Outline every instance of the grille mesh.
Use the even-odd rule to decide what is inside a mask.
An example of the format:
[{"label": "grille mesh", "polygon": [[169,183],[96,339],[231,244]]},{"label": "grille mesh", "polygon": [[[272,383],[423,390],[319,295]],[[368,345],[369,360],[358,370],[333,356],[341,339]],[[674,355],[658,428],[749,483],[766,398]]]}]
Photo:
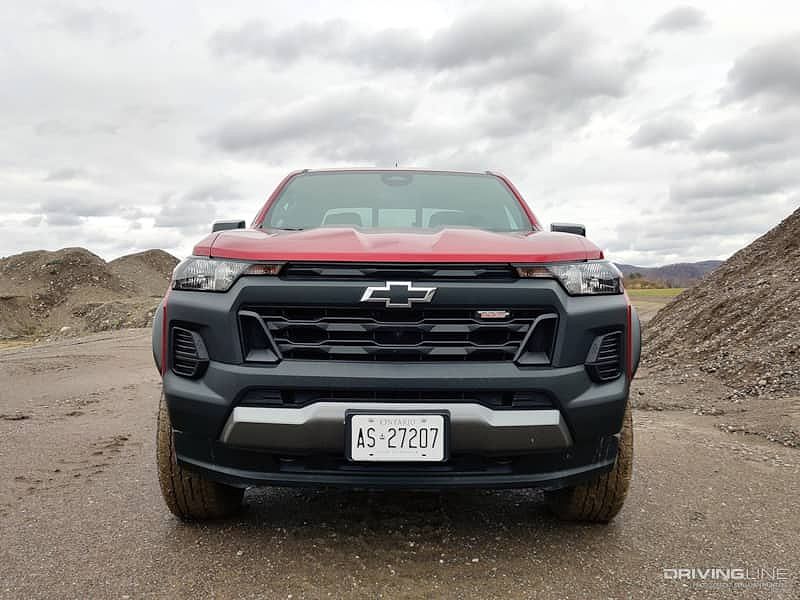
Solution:
[{"label": "grille mesh", "polygon": [[[478,318],[477,309],[462,308],[388,309],[384,308],[284,306],[248,307],[262,318],[283,358],[315,360],[400,361],[509,361],[514,359],[537,317],[546,312],[539,309],[523,309],[510,311],[506,318],[494,320]],[[249,325],[243,320],[243,328]]]}]

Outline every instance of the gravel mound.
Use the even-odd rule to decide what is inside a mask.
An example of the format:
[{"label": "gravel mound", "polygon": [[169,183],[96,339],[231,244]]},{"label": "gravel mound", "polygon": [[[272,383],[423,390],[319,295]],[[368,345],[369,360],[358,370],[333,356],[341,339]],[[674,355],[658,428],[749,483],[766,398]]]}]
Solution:
[{"label": "gravel mound", "polygon": [[733,395],[760,396],[764,395],[779,396],[796,395],[800,385],[800,248],[800,208],[775,228],[737,253],[698,284],[682,293],[656,314],[647,326],[644,347],[644,363],[653,368],[691,368],[714,375],[734,390]]},{"label": "gravel mound", "polygon": [[166,285],[169,280],[174,269],[178,262],[177,258],[162,250],[154,249],[121,257],[111,261],[108,264],[109,271],[122,280],[131,283],[142,296],[163,297],[166,290]]},{"label": "gravel mound", "polygon": [[154,310],[167,287],[170,275],[177,259],[160,250],[152,250],[124,257],[108,263],[98,256],[83,248],[67,248],[56,251],[32,251],[0,259],[0,339],[53,335],[78,335],[88,332],[149,325]]}]

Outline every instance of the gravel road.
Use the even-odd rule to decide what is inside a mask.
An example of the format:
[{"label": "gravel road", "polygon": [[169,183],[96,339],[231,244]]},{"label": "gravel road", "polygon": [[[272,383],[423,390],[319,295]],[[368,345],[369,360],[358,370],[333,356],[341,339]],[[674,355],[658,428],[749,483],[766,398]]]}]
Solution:
[{"label": "gravel road", "polygon": [[[150,358],[148,331],[132,330],[29,348],[0,350],[0,598],[138,598],[142,597],[291,598],[319,597],[462,598],[800,598],[800,517],[797,500],[800,489],[800,451],[744,434],[718,431],[710,419],[687,411],[635,412],[636,462],[630,497],[620,516],[610,526],[588,526],[559,523],[547,513],[538,494],[527,491],[424,493],[319,491],[276,489],[248,491],[246,511],[236,519],[210,525],[184,525],[172,518],[161,502],[154,466],[155,417],[160,383]],[[747,568],[751,577],[761,568],[786,579],[731,582],[666,579],[665,568]]]}]

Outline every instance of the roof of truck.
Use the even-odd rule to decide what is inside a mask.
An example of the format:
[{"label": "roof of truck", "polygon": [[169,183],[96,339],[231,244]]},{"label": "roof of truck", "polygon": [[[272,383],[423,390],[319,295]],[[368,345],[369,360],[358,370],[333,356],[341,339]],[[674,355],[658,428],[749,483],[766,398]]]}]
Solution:
[{"label": "roof of truck", "polygon": [[496,176],[500,174],[487,170],[482,171],[472,170],[444,169],[417,168],[409,167],[397,168],[399,167],[346,167],[338,168],[334,167],[332,168],[310,169],[302,169],[299,173],[336,172],[413,172],[436,173],[468,174],[471,175],[491,175]]}]

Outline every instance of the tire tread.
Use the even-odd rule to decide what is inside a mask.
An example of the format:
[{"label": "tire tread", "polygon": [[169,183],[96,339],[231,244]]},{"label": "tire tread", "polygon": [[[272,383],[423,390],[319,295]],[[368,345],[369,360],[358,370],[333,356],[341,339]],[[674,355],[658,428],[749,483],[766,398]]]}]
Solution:
[{"label": "tire tread", "polygon": [[184,468],[177,462],[172,428],[165,400],[162,393],[159,405],[157,424],[156,454],[158,470],[158,476],[163,498],[170,512],[182,520],[205,520],[223,518],[235,514],[241,507],[243,490],[206,479]]},{"label": "tire tread", "polygon": [[608,523],[616,516],[623,506],[627,494],[632,473],[633,455],[633,425],[630,404],[625,409],[622,429],[619,436],[617,459],[611,470],[589,482],[548,493],[547,499],[550,510],[563,520]]}]

